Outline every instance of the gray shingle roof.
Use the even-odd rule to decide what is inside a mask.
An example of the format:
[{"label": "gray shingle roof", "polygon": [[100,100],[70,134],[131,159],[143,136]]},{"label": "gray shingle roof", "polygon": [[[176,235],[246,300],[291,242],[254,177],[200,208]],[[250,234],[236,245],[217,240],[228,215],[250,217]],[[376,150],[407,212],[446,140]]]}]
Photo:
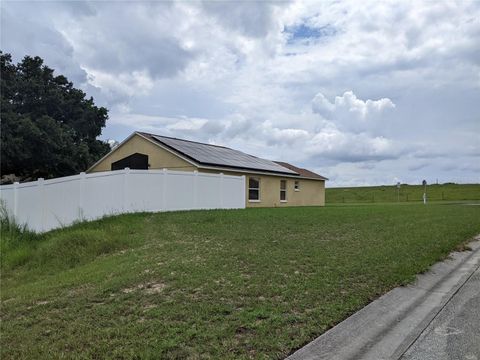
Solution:
[{"label": "gray shingle roof", "polygon": [[300,176],[300,177],[304,177],[317,179],[324,180],[328,180],[328,179],[322,176],[307,169],[297,167],[291,164],[285,162],[275,161],[276,163],[293,171],[297,172]]}]

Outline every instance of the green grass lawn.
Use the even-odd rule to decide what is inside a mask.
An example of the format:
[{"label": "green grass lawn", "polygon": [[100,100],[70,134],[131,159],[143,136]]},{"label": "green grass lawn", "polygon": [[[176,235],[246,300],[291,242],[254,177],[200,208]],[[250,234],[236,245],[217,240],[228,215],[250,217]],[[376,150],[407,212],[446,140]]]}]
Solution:
[{"label": "green grass lawn", "polygon": [[[424,186],[420,185],[412,185],[402,184],[398,190],[396,186],[347,187],[339,188],[326,188],[326,201],[328,204],[339,203],[363,203],[386,202],[414,202],[423,201]],[[427,185],[427,201],[447,201],[470,200],[480,200],[480,184],[441,184],[437,185]]]},{"label": "green grass lawn", "polygon": [[377,204],[303,208],[254,209],[222,211],[200,211],[125,215],[77,225],[40,236],[26,234],[21,237],[9,235],[8,229],[2,227],[1,310],[1,359],[97,358],[216,358],[283,358],[393,287],[410,282],[414,277],[480,232],[480,206],[433,204],[426,206],[419,204]]}]

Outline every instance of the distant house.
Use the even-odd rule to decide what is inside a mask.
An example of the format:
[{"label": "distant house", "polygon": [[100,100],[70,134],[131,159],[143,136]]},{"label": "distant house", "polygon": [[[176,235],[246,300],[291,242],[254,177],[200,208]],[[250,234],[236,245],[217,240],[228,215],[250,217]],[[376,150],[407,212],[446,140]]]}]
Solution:
[{"label": "distant house", "polygon": [[86,171],[89,172],[113,171],[123,169],[127,167],[131,169],[161,169],[166,168],[171,170],[194,171],[210,173],[220,173],[246,176],[246,207],[304,206],[323,206],[325,202],[325,177],[305,169],[299,168],[284,162],[276,162],[260,158],[226,147],[161,136],[143,132],[135,132],[126,139]]}]

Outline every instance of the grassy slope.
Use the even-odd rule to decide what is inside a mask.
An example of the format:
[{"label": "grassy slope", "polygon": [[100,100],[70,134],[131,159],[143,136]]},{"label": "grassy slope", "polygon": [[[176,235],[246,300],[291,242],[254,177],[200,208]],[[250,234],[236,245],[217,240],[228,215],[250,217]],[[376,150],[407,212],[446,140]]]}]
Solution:
[{"label": "grassy slope", "polygon": [[[355,187],[337,188],[326,188],[326,203],[356,203],[391,202],[422,201],[424,187],[420,185],[401,185],[398,198],[396,186]],[[480,200],[480,184],[441,184],[439,185],[427,185],[427,193],[429,201],[439,201]]]},{"label": "grassy slope", "polygon": [[206,211],[123,215],[48,233],[40,239],[26,238],[17,252],[15,245],[5,246],[9,236],[2,237],[1,330],[1,354],[2,358],[218,358],[281,358],[320,334],[392,287],[411,281],[416,273],[423,271],[480,231],[480,206],[403,204],[399,205],[371,205],[312,208],[256,209],[224,211]]}]

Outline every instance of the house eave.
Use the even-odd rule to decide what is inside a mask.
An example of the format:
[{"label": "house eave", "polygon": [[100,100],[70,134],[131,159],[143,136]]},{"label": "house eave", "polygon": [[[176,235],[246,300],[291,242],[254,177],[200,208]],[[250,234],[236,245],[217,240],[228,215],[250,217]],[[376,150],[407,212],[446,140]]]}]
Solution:
[{"label": "house eave", "polygon": [[212,166],[206,166],[201,164],[197,167],[200,169],[210,170],[225,171],[240,173],[249,174],[254,174],[271,176],[284,177],[292,178],[297,179],[304,179],[311,180],[322,181],[329,180],[326,178],[321,178],[307,177],[299,175],[275,172],[271,172],[255,170],[228,167]]}]

